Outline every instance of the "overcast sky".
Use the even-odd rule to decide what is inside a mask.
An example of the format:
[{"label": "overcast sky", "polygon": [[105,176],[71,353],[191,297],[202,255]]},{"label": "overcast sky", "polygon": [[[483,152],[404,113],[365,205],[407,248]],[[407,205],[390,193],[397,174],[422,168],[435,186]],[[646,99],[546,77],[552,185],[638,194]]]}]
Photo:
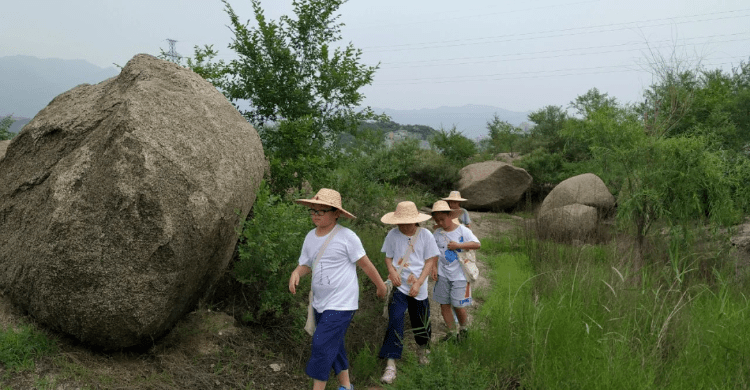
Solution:
[{"label": "overcast sky", "polygon": [[[640,101],[643,89],[652,82],[649,62],[659,55],[669,57],[674,51],[682,62],[727,70],[750,57],[750,3],[746,0],[529,0],[522,2],[493,0],[351,0],[340,8],[344,40],[364,50],[363,62],[372,65],[380,63],[373,85],[364,89],[366,105],[383,108],[404,109],[435,108],[440,106],[489,105],[515,111],[532,111],[547,105],[567,106],[570,101],[594,87],[624,102]],[[221,0],[25,0],[4,3],[0,17],[0,56],[29,55],[44,58],[83,59],[102,67],[124,64],[136,53],[158,54],[160,48],[168,50],[167,38],[177,40],[177,52],[190,56],[193,45],[213,44],[223,59],[233,58],[228,46],[232,36]],[[261,0],[268,18],[276,19],[283,14],[292,14],[291,0]],[[250,0],[229,0],[241,20],[253,20]]]}]

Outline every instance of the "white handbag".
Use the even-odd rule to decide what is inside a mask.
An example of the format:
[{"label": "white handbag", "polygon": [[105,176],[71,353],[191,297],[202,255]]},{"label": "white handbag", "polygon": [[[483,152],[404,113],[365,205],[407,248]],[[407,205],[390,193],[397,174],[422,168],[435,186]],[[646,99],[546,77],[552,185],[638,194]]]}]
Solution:
[{"label": "white handbag", "polygon": [[[461,268],[468,283],[475,283],[479,276],[479,270],[476,263],[476,257],[475,250],[467,250],[461,249],[456,251]],[[447,244],[449,241],[445,233],[441,228],[441,233]]]}]

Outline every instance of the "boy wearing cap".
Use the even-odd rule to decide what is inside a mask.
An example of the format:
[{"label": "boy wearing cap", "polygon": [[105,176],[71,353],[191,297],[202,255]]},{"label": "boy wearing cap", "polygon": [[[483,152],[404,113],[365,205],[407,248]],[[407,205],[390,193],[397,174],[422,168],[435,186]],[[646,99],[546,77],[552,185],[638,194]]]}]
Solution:
[{"label": "boy wearing cap", "polygon": [[292,273],[289,282],[289,291],[294,294],[302,276],[312,273],[313,310],[317,327],[312,338],[312,352],[306,368],[306,374],[314,379],[313,390],[321,390],[325,388],[331,369],[336,373],[340,385],[339,390],[352,390],[348,370],[349,364],[344,346],[344,337],[355,312],[358,308],[359,291],[356,267],[359,266],[376,286],[378,298],[385,298],[386,287],[377,270],[367,256],[360,240],[354,232],[338,224],[338,217],[356,218],[351,214],[342,208],[340,194],[334,190],[323,188],[312,199],[297,199],[296,203],[308,206],[312,221],[317,226],[306,235],[297,267]]},{"label": "boy wearing cap", "polygon": [[460,191],[451,191],[448,197],[440,199],[446,201],[451,209],[459,209],[460,213],[458,217],[460,223],[469,228],[471,224],[471,219],[467,210],[460,207],[460,203],[468,200],[461,197]]},{"label": "boy wearing cap", "polygon": [[385,253],[385,262],[389,272],[388,279],[394,286],[392,301],[388,307],[389,320],[383,343],[378,356],[387,360],[385,372],[381,378],[382,382],[390,384],[395,380],[396,374],[395,360],[400,359],[403,350],[404,326],[405,313],[408,311],[416,343],[420,346],[418,352],[422,365],[428,362],[426,354],[431,335],[429,300],[426,279],[436,264],[439,253],[437,245],[431,233],[426,229],[419,227],[418,224],[431,218],[430,216],[419,212],[415,204],[409,201],[398,203],[395,212],[386,213],[380,220],[384,223],[398,226],[389,231],[384,241],[381,251]]},{"label": "boy wearing cap", "polygon": [[[476,250],[480,248],[480,242],[470,229],[453,221],[460,211],[449,207],[446,201],[441,200],[434,203],[432,210],[432,216],[438,227],[433,234],[440,252],[437,270],[432,270],[432,276],[436,281],[434,289],[433,299],[441,305],[441,312],[449,332],[444,339],[458,338],[459,340],[465,336],[467,329],[467,314],[465,308],[470,306],[472,302],[470,285],[467,281],[459,262],[458,252],[465,250]],[[459,324],[459,329],[457,330],[454,322],[453,311],[455,311]]]}]

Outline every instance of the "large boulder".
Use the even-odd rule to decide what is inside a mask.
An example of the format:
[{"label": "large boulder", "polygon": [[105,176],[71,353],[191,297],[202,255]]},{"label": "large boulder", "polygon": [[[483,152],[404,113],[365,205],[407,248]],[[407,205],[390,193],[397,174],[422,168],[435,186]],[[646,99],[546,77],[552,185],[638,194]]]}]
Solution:
[{"label": "large boulder", "polygon": [[113,349],[143,345],[166,333],[184,314],[188,313],[230,262],[238,237],[236,232],[252,206],[266,164],[258,133],[219,91],[192,71],[148,55],[136,55],[117,76],[96,85],[81,85],[55,98],[13,140],[0,166],[0,288],[20,307],[42,323],[69,334],[90,345]]},{"label": "large boulder", "polygon": [[9,140],[2,140],[4,141],[0,141],[0,159],[1,161],[6,152],[7,148],[11,141]]},{"label": "large boulder", "polygon": [[539,222],[540,232],[542,236],[550,236],[563,239],[584,239],[592,235],[597,228],[598,218],[597,210],[593,207],[580,204],[572,204],[556,208],[540,215]]},{"label": "large boulder", "polygon": [[545,198],[539,210],[540,216],[551,210],[568,205],[575,204],[580,204],[593,207],[599,210],[608,210],[614,207],[615,201],[613,196],[604,183],[597,175],[590,173],[586,173],[566,179],[557,185]]},{"label": "large boulder", "polygon": [[527,171],[504,162],[498,161],[486,161],[469,165],[460,170],[459,191],[467,201],[462,203],[462,207],[471,210],[498,210],[507,209],[515,206],[532,183],[532,178]]}]

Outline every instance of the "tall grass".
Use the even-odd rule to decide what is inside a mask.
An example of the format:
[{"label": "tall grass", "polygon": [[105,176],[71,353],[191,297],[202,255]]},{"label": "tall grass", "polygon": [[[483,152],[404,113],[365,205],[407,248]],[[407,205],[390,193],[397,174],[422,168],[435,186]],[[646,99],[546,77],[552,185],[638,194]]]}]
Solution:
[{"label": "tall grass", "polygon": [[[450,359],[450,372],[467,372],[483,381],[464,388],[502,389],[518,386],[529,389],[744,389],[750,387],[750,304],[742,287],[747,282],[738,277],[725,250],[707,250],[713,246],[692,241],[677,249],[667,235],[653,245],[654,256],[649,265],[635,270],[624,258],[623,243],[616,240],[597,245],[573,246],[522,236],[518,238],[483,241],[482,258],[491,268],[489,276],[494,284],[476,315],[469,341],[455,348],[436,347],[433,360]],[[397,383],[399,389],[422,389],[416,378],[444,377],[445,365],[417,366],[405,361]],[[712,264],[710,275],[703,275],[701,263]]]}]

